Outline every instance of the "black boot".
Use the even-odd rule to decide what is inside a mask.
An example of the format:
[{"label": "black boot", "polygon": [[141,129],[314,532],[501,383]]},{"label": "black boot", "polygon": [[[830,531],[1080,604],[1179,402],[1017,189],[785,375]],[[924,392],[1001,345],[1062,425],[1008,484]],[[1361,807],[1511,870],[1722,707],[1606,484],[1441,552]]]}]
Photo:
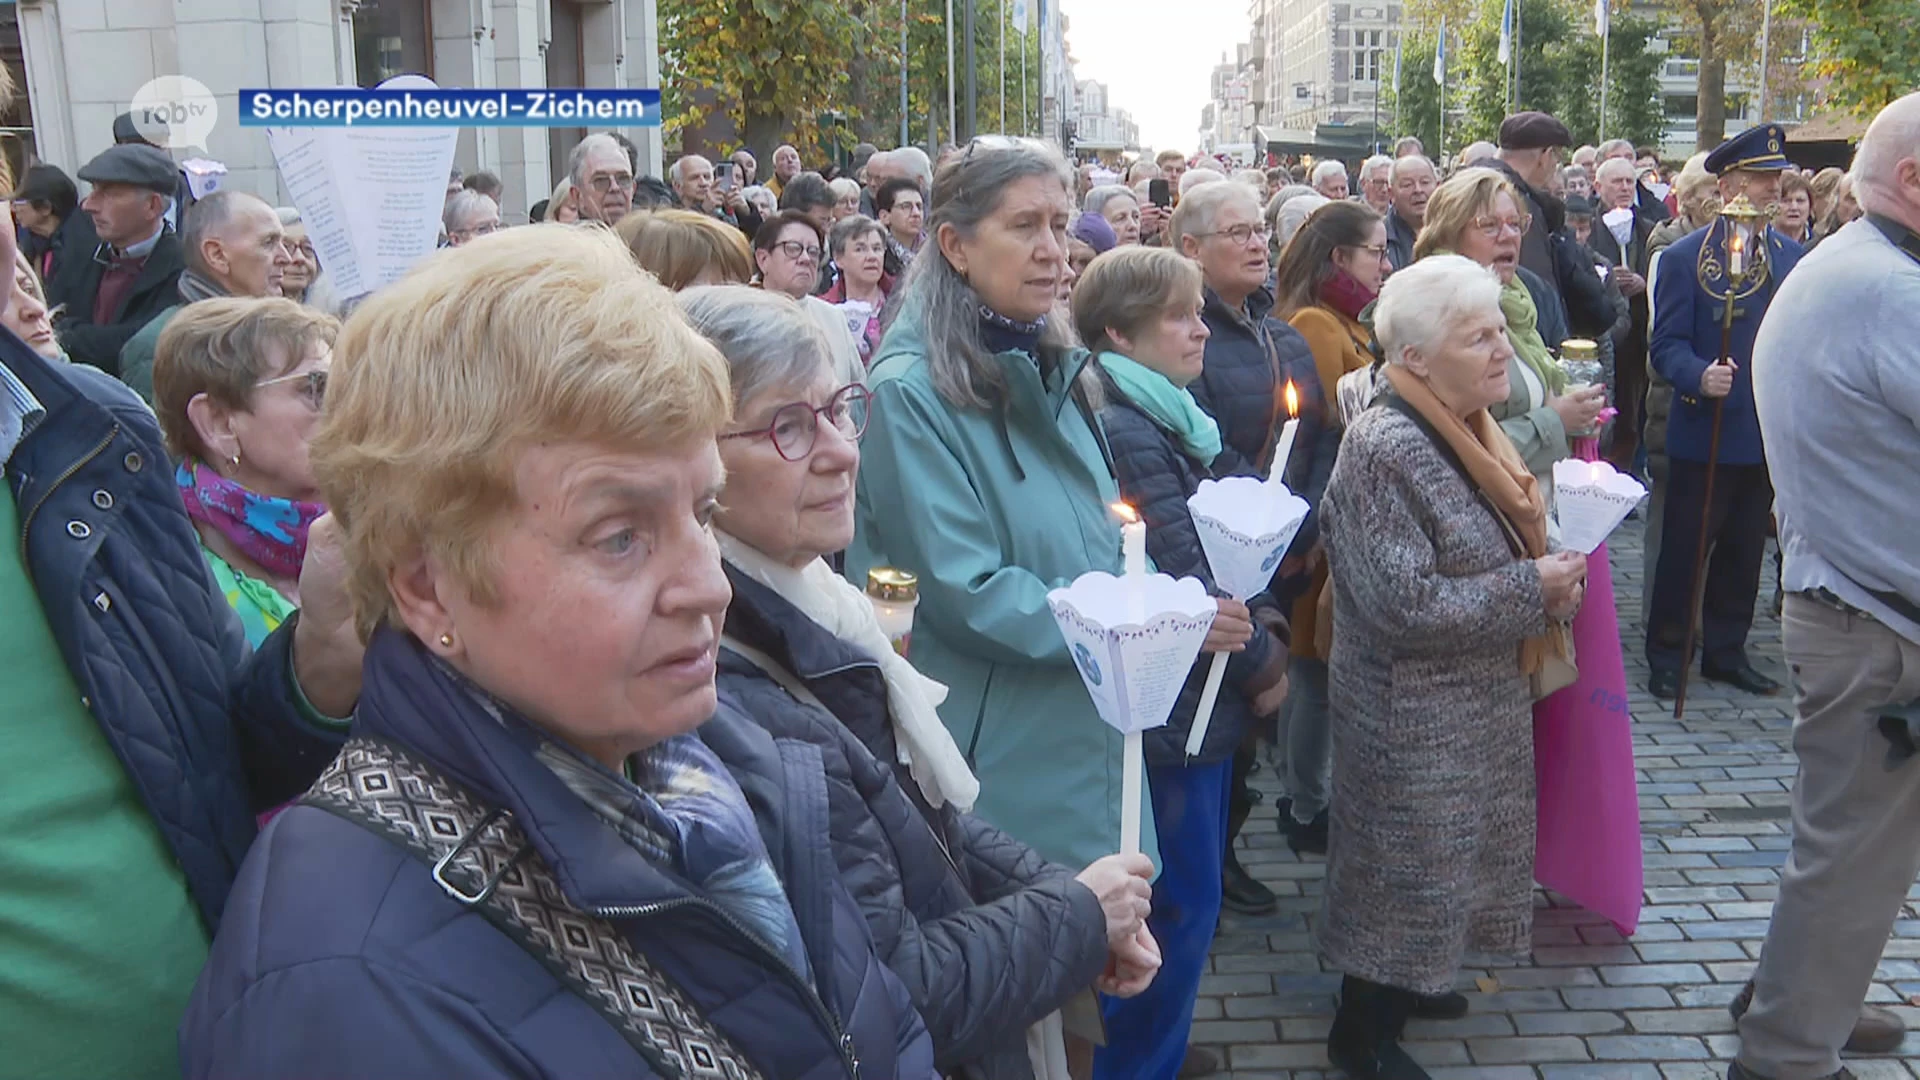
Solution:
[{"label": "black boot", "polygon": [[1277,910],[1277,897],[1272,891],[1251,876],[1239,862],[1235,852],[1230,845],[1223,860],[1223,905],[1226,909],[1240,914],[1256,916],[1270,914]]},{"label": "black boot", "polygon": [[1415,995],[1410,992],[1348,976],[1344,978],[1339,1006],[1327,1043],[1329,1061],[1353,1080],[1430,1080],[1429,1074],[1406,1054],[1398,1042],[1410,1015]]}]

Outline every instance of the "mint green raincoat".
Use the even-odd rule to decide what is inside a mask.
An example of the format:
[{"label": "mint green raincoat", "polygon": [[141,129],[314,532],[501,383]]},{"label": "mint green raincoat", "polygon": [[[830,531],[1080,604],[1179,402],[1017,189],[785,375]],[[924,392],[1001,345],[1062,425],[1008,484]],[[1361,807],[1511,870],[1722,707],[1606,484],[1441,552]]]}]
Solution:
[{"label": "mint green raincoat", "polygon": [[[1106,507],[1119,497],[1096,428],[1068,391],[1090,354],[1075,348],[1045,382],[1035,362],[1017,350],[996,356],[1010,389],[1005,412],[955,409],[934,389],[918,313],[909,307],[888,331],[870,369],[873,413],[863,441],[856,540],[848,553],[847,573],[862,585],[869,567],[887,565],[911,571],[921,579],[910,660],[952,691],[938,711],[982,782],[976,812],[1056,862],[1077,868],[1119,850],[1123,738],[1098,717],[1047,605],[1046,594],[1088,571],[1122,572],[1120,530]],[[1142,797],[1142,847],[1158,863],[1152,809]]]}]

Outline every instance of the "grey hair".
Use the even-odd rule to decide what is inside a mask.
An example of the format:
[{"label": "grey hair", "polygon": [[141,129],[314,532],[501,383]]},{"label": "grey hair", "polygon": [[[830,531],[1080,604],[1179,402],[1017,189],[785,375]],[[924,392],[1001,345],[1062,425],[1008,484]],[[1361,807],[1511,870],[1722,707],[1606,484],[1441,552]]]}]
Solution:
[{"label": "grey hair", "polygon": [[[1243,202],[1254,207],[1257,215],[1259,211],[1258,195],[1248,185],[1223,183],[1216,184],[1208,183],[1187,193],[1176,210],[1170,223],[1170,244],[1184,254],[1183,238],[1209,232],[1221,208],[1229,202]],[[1191,169],[1186,175],[1193,175]]]},{"label": "grey hair", "polygon": [[832,366],[830,346],[819,324],[794,300],[782,294],[743,285],[696,286],[679,292],[675,300],[693,328],[720,350],[728,365],[735,417],[764,392],[793,390],[811,383]]},{"label": "grey hair", "polygon": [[1889,104],[1873,120],[1861,140],[1849,173],[1855,198],[1866,211],[1882,213],[1895,208],[1882,196],[1898,182],[1896,173],[1901,161],[1911,158],[1920,158],[1920,93],[1911,93]]},{"label": "grey hair", "polygon": [[299,210],[293,207],[279,207],[274,209],[282,226],[287,227],[301,224],[303,220]]},{"label": "grey hair", "polygon": [[[912,261],[900,289],[901,307],[917,311],[935,390],[954,408],[986,410],[1002,406],[1006,395],[1005,378],[982,336],[982,299],[940,251],[938,236],[947,227],[968,238],[999,208],[1005,188],[1027,177],[1046,177],[1057,181],[1069,199],[1074,188],[1073,174],[1059,149],[1034,138],[997,138],[975,141],[944,166],[934,179],[926,221],[931,249]],[[1071,321],[1062,311],[1048,317],[1041,338],[1042,363],[1051,363],[1074,344]]]},{"label": "grey hair", "polygon": [[1396,160],[1384,154],[1376,154],[1365,159],[1360,167],[1359,174],[1363,180],[1376,169],[1383,167],[1392,170]]},{"label": "grey hair", "polygon": [[1267,180],[1265,172],[1259,169],[1246,168],[1237,170],[1229,177],[1230,181],[1246,184],[1256,190],[1264,192]]},{"label": "grey hair", "polygon": [[1624,169],[1630,177],[1637,175],[1636,167],[1633,161],[1620,158],[1605,158],[1600,161],[1595,169],[1593,178],[1596,182],[1604,178],[1605,174],[1612,172],[1619,172]]},{"label": "grey hair", "polygon": [[871,233],[882,237],[884,242],[885,230],[878,222],[861,214],[855,213],[847,216],[832,226],[829,235],[829,252],[836,257],[851,243]]},{"label": "grey hair", "polygon": [[924,192],[931,185],[934,170],[932,163],[925,150],[915,146],[904,146],[890,152],[890,163],[906,170],[910,177],[916,181]]},{"label": "grey hair", "polygon": [[568,178],[576,188],[584,188],[586,163],[590,154],[597,150],[611,150],[630,162],[626,150],[610,134],[596,133],[583,138],[570,152],[568,160]]},{"label": "grey hair", "polygon": [[742,189],[742,196],[748,203],[765,216],[771,216],[778,212],[777,197],[770,188],[763,185],[755,184]]},{"label": "grey hair", "polygon": [[1423,154],[1412,153],[1393,160],[1390,181],[1396,185],[1401,176],[1403,168],[1410,167],[1416,165],[1423,166],[1433,174],[1437,183],[1439,179],[1438,170],[1432,161]]},{"label": "grey hair", "polygon": [[1138,201],[1137,197],[1132,189],[1122,184],[1115,183],[1097,186],[1089,190],[1083,202],[1084,212],[1103,217],[1106,204],[1115,198],[1126,197]]},{"label": "grey hair", "polygon": [[1628,151],[1630,157],[1626,160],[1631,161],[1635,148],[1630,140],[1617,138],[1607,140],[1599,144],[1596,151],[1597,156],[1602,159],[1606,159],[1615,151],[1623,148]]},{"label": "grey hair", "polygon": [[1295,198],[1309,195],[1324,199],[1312,188],[1303,184],[1289,184],[1280,188],[1269,200],[1264,210],[1264,217],[1270,231],[1277,233],[1279,219],[1282,209]]},{"label": "grey hair", "polygon": [[841,176],[828,182],[829,189],[833,192],[836,202],[850,194],[858,196],[861,190],[859,183],[849,177]]},{"label": "grey hair", "polygon": [[1499,312],[1502,287],[1494,271],[1459,255],[1429,255],[1392,274],[1381,291],[1374,313],[1376,335],[1388,363],[1404,364],[1409,351],[1429,352],[1463,315],[1485,311]]},{"label": "grey hair", "polygon": [[455,231],[460,223],[476,213],[492,208],[497,214],[497,206],[491,198],[477,191],[465,188],[446,201],[443,211],[442,223],[449,233]]},{"label": "grey hair", "polygon": [[1288,202],[1280,208],[1274,218],[1273,231],[1273,243],[1277,249],[1283,250],[1312,214],[1333,201],[1317,192],[1310,192]]},{"label": "grey hair", "polygon": [[707,160],[700,154],[684,154],[675,160],[668,170],[668,179],[673,183],[677,184],[683,180],[683,164],[692,159]]},{"label": "grey hair", "polygon": [[1202,168],[1192,168],[1183,173],[1179,182],[1179,192],[1183,198],[1188,193],[1198,187],[1215,182],[1226,182],[1227,176],[1215,170]]},{"label": "grey hair", "polygon": [[1310,184],[1317,188],[1324,180],[1336,174],[1344,176],[1348,174],[1345,164],[1339,160],[1329,159],[1316,164],[1310,175]]},{"label": "grey hair", "polygon": [[1592,180],[1589,171],[1585,166],[1577,165],[1568,165],[1562,167],[1560,171],[1563,181],[1572,179],[1576,175],[1583,179]]},{"label": "grey hair", "polygon": [[242,202],[258,203],[271,209],[263,200],[247,192],[235,190],[219,190],[197,201],[186,212],[181,227],[181,238],[187,264],[201,274],[209,273],[203,250],[205,240],[221,231],[231,221]]}]

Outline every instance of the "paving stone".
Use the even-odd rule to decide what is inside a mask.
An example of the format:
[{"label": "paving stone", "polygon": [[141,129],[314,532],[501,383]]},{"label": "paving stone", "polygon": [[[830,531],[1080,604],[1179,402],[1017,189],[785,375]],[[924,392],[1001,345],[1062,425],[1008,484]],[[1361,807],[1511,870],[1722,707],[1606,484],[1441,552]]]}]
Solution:
[{"label": "paving stone", "polygon": [[1540,1070],[1543,1080],[1662,1080],[1658,1065],[1643,1063],[1593,1063],[1591,1064],[1545,1065]]},{"label": "paving stone", "polygon": [[1565,1036],[1516,1037],[1472,1039],[1466,1044],[1476,1064],[1507,1064],[1586,1061],[1591,1058],[1586,1045],[1580,1038]]},{"label": "paving stone", "polygon": [[1635,945],[1640,958],[1647,963],[1656,963],[1686,961],[1713,961],[1744,960],[1750,958],[1736,941],[1708,941],[1654,942]]},{"label": "paving stone", "polygon": [[1608,1035],[1591,1037],[1587,1042],[1595,1058],[1603,1060],[1630,1061],[1636,1060],[1667,1061],[1709,1057],[1706,1045],[1699,1039],[1670,1035]]},{"label": "paving stone", "polygon": [[1567,988],[1561,992],[1568,1007],[1575,1010],[1608,1010],[1672,1008],[1675,999],[1667,989],[1656,986],[1634,986],[1598,988]]},{"label": "paving stone", "polygon": [[1519,1035],[1587,1035],[1621,1033],[1629,1031],[1628,1022],[1619,1012],[1583,1011],[1579,1012],[1548,1012],[1517,1014],[1512,1018]]},{"label": "paving stone", "polygon": [[1601,966],[1599,973],[1604,983],[1616,986],[1645,985],[1654,984],[1661,985],[1709,981],[1709,974],[1698,964],[1684,963]]},{"label": "paving stone", "polygon": [[1722,1008],[1687,1008],[1658,1011],[1632,1011],[1627,1014],[1627,1020],[1637,1034],[1716,1034],[1733,1032],[1736,1024],[1726,1009]]}]

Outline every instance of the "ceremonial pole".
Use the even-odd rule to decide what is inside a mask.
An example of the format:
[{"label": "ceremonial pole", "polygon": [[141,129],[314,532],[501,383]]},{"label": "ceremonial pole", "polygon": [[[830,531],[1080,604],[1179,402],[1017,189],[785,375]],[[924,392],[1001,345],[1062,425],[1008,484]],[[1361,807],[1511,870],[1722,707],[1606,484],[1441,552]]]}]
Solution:
[{"label": "ceremonial pole", "polygon": [[[1722,314],[1721,341],[1717,364],[1732,364],[1731,345],[1736,298],[1747,277],[1764,270],[1766,215],[1741,193],[1721,211],[1720,217],[1726,224],[1728,257],[1727,268],[1727,287]],[[1694,647],[1698,635],[1704,594],[1709,525],[1719,451],[1726,394],[1712,399],[1712,422],[1693,571],[1690,581],[1688,618],[1673,715],[1680,720],[1684,715]],[[1756,249],[1749,254],[1744,248],[1751,242]],[[1710,244],[1713,236],[1709,232],[1705,242]]]},{"label": "ceremonial pole", "polygon": [[1007,17],[1006,5],[1003,0],[998,9],[998,19],[999,39],[998,43],[999,57],[999,77],[998,98],[999,120],[998,130],[1002,135],[1007,132],[1005,108],[1006,102],[1006,39]]},{"label": "ceremonial pole", "polygon": [[1609,0],[1596,0],[1596,31],[1602,39],[1603,46],[1600,96],[1598,140],[1605,142],[1605,129],[1607,117],[1609,88],[1610,21]]},{"label": "ceremonial pole", "polygon": [[[956,104],[953,0],[946,0],[946,17],[945,21],[946,37],[948,126],[947,130],[949,140],[957,144],[958,138]],[[937,146],[931,149],[937,152]]]},{"label": "ceremonial pole", "polygon": [[901,25],[899,38],[900,60],[900,127],[899,146],[904,147],[910,145],[908,41],[908,21],[907,0],[900,0],[900,15]]}]

